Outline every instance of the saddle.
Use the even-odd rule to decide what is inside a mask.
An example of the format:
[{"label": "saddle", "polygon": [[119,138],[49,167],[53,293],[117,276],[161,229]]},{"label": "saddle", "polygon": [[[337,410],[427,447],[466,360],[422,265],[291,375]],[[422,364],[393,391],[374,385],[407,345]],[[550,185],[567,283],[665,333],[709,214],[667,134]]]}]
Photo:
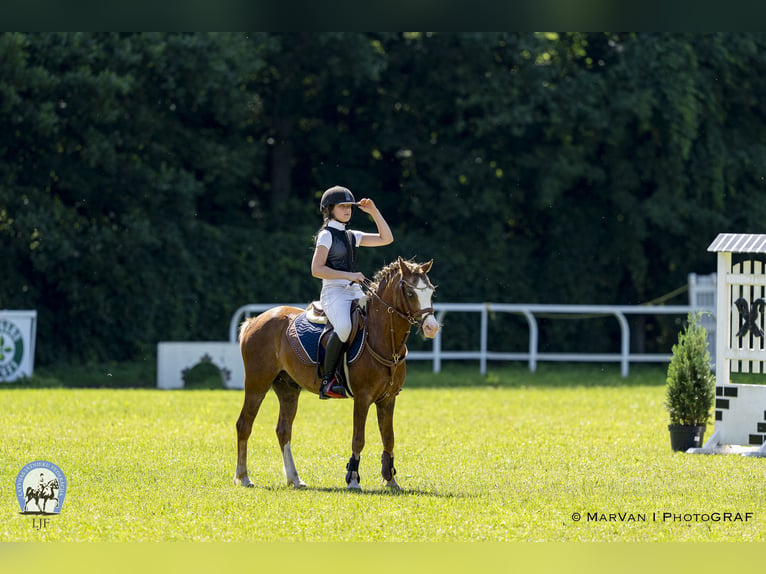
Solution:
[{"label": "saddle", "polygon": [[[308,365],[316,366],[317,377],[321,379],[324,374],[322,370],[326,345],[327,341],[334,330],[319,302],[315,301],[309,304],[304,312],[297,315],[292,319],[287,329],[287,337],[292,349],[301,362]],[[352,395],[348,380],[348,366],[354,364],[362,354],[367,334],[366,327],[366,314],[364,310],[355,300],[351,307],[352,329],[343,354],[342,362],[343,368],[339,369],[339,375],[350,396]]]}]

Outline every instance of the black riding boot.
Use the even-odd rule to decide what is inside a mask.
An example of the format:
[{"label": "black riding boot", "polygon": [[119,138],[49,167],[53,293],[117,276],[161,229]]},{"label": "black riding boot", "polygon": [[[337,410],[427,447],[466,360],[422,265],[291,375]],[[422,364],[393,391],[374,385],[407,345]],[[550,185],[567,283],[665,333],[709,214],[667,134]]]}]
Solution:
[{"label": "black riding boot", "polygon": [[346,398],[345,386],[337,379],[336,372],[344,347],[344,342],[340,340],[337,334],[333,332],[328,341],[326,348],[324,362],[324,373],[322,381],[320,385],[319,399],[342,398]]}]

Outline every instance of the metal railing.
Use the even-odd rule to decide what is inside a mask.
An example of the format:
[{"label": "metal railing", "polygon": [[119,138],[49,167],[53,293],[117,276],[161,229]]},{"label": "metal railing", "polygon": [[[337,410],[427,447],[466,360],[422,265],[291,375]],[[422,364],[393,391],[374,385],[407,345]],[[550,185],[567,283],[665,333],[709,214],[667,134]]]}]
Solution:
[{"label": "metal railing", "polygon": [[[652,306],[646,305],[624,306],[598,305],[516,304],[490,303],[434,303],[434,309],[437,320],[442,323],[447,313],[480,313],[480,337],[478,350],[462,351],[443,350],[443,329],[433,340],[431,351],[412,351],[407,355],[408,360],[432,360],[434,373],[440,372],[443,360],[478,360],[481,374],[486,374],[488,361],[526,361],[532,373],[536,370],[538,362],[620,362],[622,377],[628,376],[630,363],[668,362],[671,354],[630,353],[630,328],[626,315],[684,315],[693,310],[707,311],[714,318],[715,309],[697,306]],[[620,334],[620,353],[557,353],[539,352],[539,331],[537,315],[550,316],[584,315],[613,316],[619,322]],[[526,320],[529,330],[529,347],[527,352],[497,352],[489,349],[488,336],[489,321],[491,313],[508,313],[522,315]],[[277,304],[250,304],[237,310],[231,320],[229,336],[231,342],[237,342],[239,324],[247,317],[265,311]],[[301,309],[306,304],[294,304]]]},{"label": "metal railing", "polygon": [[[437,319],[441,324],[447,312],[472,312],[481,314],[479,351],[445,351],[442,347],[442,332],[433,340],[433,351],[412,351],[407,359],[432,360],[434,373],[440,372],[442,360],[478,360],[481,374],[486,374],[488,361],[527,361],[531,372],[536,370],[538,362],[620,362],[622,377],[628,376],[630,363],[643,362],[668,362],[672,354],[630,353],[630,327],[625,315],[684,315],[698,308],[690,306],[619,306],[595,305],[518,304],[483,303],[478,304],[443,303],[434,305]],[[537,315],[581,315],[614,316],[618,322],[621,335],[619,353],[551,353],[539,351],[539,332]],[[527,352],[517,353],[492,351],[488,347],[488,335],[489,317],[491,313],[509,313],[523,315],[529,327],[529,348]]]}]

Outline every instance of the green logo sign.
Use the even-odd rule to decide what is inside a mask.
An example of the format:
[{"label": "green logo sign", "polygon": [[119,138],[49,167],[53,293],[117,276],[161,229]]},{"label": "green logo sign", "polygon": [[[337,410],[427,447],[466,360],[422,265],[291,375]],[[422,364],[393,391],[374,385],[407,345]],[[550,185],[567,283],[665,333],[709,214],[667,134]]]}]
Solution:
[{"label": "green logo sign", "polygon": [[5,320],[0,320],[0,379],[9,379],[20,369],[24,350],[24,344],[21,332],[15,324]]}]

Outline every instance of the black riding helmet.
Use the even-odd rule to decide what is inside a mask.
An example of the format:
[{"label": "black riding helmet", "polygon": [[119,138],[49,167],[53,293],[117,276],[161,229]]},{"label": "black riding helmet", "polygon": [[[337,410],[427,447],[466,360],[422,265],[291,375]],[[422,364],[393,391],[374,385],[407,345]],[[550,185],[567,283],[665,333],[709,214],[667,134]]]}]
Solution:
[{"label": "black riding helmet", "polygon": [[334,205],[343,204],[355,204],[356,202],[354,197],[350,190],[344,187],[339,186],[335,186],[326,190],[323,194],[320,203],[320,210],[324,210]]}]

